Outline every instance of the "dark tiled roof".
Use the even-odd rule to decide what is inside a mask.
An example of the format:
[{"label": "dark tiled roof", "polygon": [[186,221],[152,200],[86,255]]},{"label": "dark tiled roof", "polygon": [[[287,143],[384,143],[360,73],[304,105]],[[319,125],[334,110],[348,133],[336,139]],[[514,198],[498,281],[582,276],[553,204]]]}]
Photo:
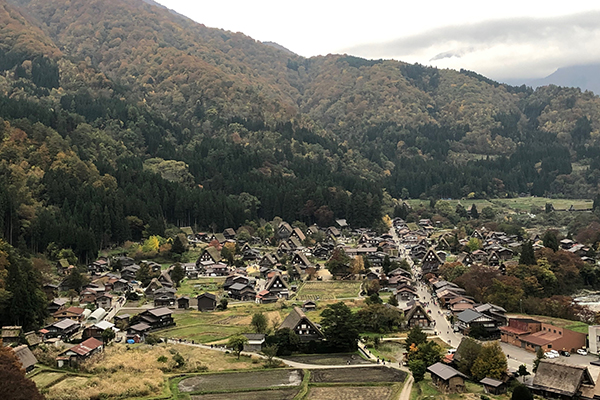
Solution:
[{"label": "dark tiled roof", "polygon": [[159,317],[172,314],[172,311],[169,309],[165,307],[159,307],[161,308],[157,308],[149,310],[148,311],[148,312],[157,317]]},{"label": "dark tiled roof", "polygon": [[481,384],[493,387],[495,388],[501,386],[504,382],[502,381],[487,377],[480,381]]},{"label": "dark tiled roof", "polygon": [[216,300],[216,295],[212,294],[207,292],[208,293],[204,293],[197,296],[198,299],[203,298],[207,298],[212,300]]},{"label": "dark tiled roof", "polygon": [[439,362],[435,363],[427,368],[428,371],[444,380],[448,380],[453,377],[458,376],[465,378],[467,378],[467,376],[449,366]]}]

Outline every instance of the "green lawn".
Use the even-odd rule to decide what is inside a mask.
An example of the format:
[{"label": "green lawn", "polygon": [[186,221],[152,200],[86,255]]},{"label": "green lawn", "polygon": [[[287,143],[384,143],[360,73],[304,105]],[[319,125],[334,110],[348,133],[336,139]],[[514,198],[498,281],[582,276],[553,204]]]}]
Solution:
[{"label": "green lawn", "polygon": [[572,324],[566,325],[563,327],[580,333],[588,334],[588,324],[587,324],[583,322],[573,322]]},{"label": "green lawn", "polygon": [[262,312],[272,323],[280,324],[290,311],[290,309],[282,309],[280,304],[259,305],[254,303],[245,303],[240,305],[230,306],[226,311],[206,312],[201,312],[193,310],[189,310],[183,313],[177,313],[173,315],[176,326],[170,329],[162,330],[157,333],[160,336],[185,339],[203,343],[209,343],[226,339],[231,336],[239,333],[251,331],[250,324],[253,314],[257,312]]},{"label": "green lawn", "polygon": [[433,384],[430,376],[427,372],[423,381],[417,382],[414,383],[411,392],[410,396],[410,400],[419,400],[437,396],[442,395]]},{"label": "green lawn", "polygon": [[556,326],[572,330],[578,332],[588,334],[588,326],[585,322],[568,320],[564,319],[535,315],[520,315],[516,314],[514,315],[510,315],[510,317],[532,318],[541,322],[551,324]]},{"label": "green lawn", "polygon": [[404,345],[396,342],[383,342],[376,348],[369,348],[369,351],[376,356],[386,360],[390,360],[393,362],[400,362],[403,358],[403,353],[406,351]]},{"label": "green lawn", "polygon": [[177,327],[161,331],[157,334],[163,337],[185,339],[189,341],[194,341],[198,343],[209,343],[229,338],[231,336],[247,331],[243,328],[234,326],[216,325],[199,323],[194,325],[189,325],[181,327]]}]

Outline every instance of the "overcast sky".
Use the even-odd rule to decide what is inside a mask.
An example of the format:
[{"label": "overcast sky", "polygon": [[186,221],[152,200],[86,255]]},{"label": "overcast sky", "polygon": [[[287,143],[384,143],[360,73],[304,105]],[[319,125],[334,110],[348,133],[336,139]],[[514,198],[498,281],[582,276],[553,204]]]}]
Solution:
[{"label": "overcast sky", "polygon": [[391,58],[408,62],[436,66],[440,68],[469,69],[498,80],[528,79],[547,76],[560,67],[600,62],[600,2],[575,0],[559,2],[518,0],[505,0],[501,2],[432,0],[424,1],[372,0],[368,1],[308,0],[294,2],[282,0],[156,0],[160,3],[204,25],[243,33],[261,41],[274,41],[296,53],[307,57],[332,53],[345,53],[366,58]]}]

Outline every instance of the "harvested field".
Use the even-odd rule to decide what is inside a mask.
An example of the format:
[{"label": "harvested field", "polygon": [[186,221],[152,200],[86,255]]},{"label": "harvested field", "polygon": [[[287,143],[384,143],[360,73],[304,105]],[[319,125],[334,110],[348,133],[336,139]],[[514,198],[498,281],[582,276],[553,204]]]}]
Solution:
[{"label": "harvested field", "polygon": [[366,386],[364,387],[314,387],[310,388],[307,399],[310,400],[345,400],[349,399],[356,400],[386,400],[390,398],[393,391],[391,387],[372,387]]},{"label": "harvested field", "polygon": [[183,380],[179,382],[178,387],[181,392],[205,392],[228,391],[274,387],[297,386],[301,384],[303,374],[301,370],[292,370],[282,369],[280,370],[262,371],[220,374],[209,374],[194,376]]},{"label": "harvested field", "polygon": [[315,355],[295,356],[283,357],[287,360],[305,364],[328,365],[344,365],[371,364],[371,362],[364,359],[356,353],[351,354],[325,354]]},{"label": "harvested field", "polygon": [[343,298],[352,298],[357,297],[361,286],[361,282],[343,281],[311,281],[302,286],[296,298],[299,300],[333,300]]},{"label": "harvested field", "polygon": [[64,376],[65,374],[57,372],[41,372],[31,378],[34,381],[38,388],[43,388],[48,386]]},{"label": "harvested field", "polygon": [[191,400],[291,400],[294,398],[298,391],[297,389],[280,389],[274,390],[248,392],[224,393],[215,394],[197,395],[191,396]]},{"label": "harvested field", "polygon": [[406,373],[397,369],[384,367],[359,367],[357,368],[329,369],[320,369],[312,370],[310,379],[311,383],[353,383],[366,382],[370,383],[379,382],[403,382],[406,377]]}]

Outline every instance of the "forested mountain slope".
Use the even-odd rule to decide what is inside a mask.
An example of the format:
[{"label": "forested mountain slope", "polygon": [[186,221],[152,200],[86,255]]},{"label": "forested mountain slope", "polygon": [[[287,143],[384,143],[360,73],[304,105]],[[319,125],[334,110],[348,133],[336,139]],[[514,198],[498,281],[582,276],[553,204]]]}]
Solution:
[{"label": "forested mountain slope", "polygon": [[80,258],[92,257],[100,246],[165,231],[165,224],[192,225],[205,229],[238,226],[248,220],[278,217],[328,225],[335,217],[348,219],[353,225],[368,226],[380,221],[381,211],[394,205],[391,197],[504,197],[527,193],[587,197],[595,195],[600,177],[600,100],[591,93],[553,86],[533,89],[502,85],[470,71],[442,70],[390,60],[369,60],[343,55],[330,55],[306,59],[254,40],[242,34],[209,28],[141,0],[0,0],[0,109],[0,231],[9,242],[34,250],[44,249],[50,242],[75,249]]}]

